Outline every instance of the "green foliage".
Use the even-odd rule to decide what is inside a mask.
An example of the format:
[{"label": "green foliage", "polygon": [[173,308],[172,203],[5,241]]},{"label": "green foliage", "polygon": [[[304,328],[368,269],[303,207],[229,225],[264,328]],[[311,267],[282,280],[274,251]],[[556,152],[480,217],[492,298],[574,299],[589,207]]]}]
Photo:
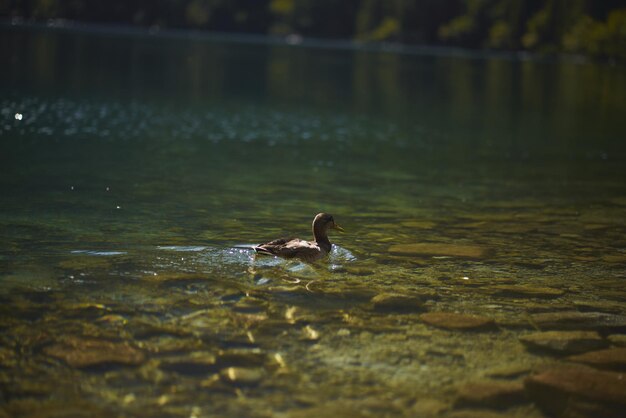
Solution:
[{"label": "green foliage", "polygon": [[541,41],[547,37],[547,32],[549,28],[549,14],[547,9],[542,9],[535,13],[527,23],[527,31],[522,38],[522,45],[527,49],[532,49],[538,46]]},{"label": "green foliage", "polygon": [[623,59],[626,54],[625,35],[626,10],[618,0],[382,0],[37,0],[0,0],[0,17],[18,16],[33,20],[65,19],[93,22],[132,24],[150,27],[177,28],[198,28],[208,30],[307,36],[329,38],[355,39],[363,42],[392,41],[423,44],[438,44],[468,47],[513,50],[523,49],[544,52],[569,52],[607,58]]},{"label": "green foliage", "polygon": [[582,16],[576,24],[563,38],[563,47],[565,51],[603,57],[610,57],[626,59],[626,8],[610,12],[605,22],[598,21],[588,16]]},{"label": "green foliage", "polygon": [[468,15],[464,15],[455,18],[448,23],[441,26],[438,31],[440,39],[444,41],[449,41],[452,43],[459,43],[471,34],[475,32],[476,28],[476,24],[473,18]]},{"label": "green foliage", "polygon": [[272,13],[279,15],[288,15],[293,13],[295,7],[294,0],[271,0],[269,6]]},{"label": "green foliage", "polygon": [[511,29],[509,23],[505,21],[496,21],[490,29],[489,34],[488,45],[492,48],[498,49],[502,49],[510,47]]},{"label": "green foliage", "polygon": [[396,36],[400,30],[400,26],[398,20],[392,17],[385,17],[381,23],[372,31],[361,36],[359,40],[368,41],[382,41],[391,39]]},{"label": "green foliage", "polygon": [[211,5],[205,1],[199,0],[193,0],[187,4],[185,11],[186,20],[193,26],[201,26],[206,25],[209,21],[211,14]]}]

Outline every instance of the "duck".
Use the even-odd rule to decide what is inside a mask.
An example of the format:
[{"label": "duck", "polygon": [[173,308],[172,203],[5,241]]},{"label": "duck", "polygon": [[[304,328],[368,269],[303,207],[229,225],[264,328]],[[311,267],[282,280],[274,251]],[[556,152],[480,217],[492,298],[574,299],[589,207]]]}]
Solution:
[{"label": "duck", "polygon": [[282,238],[252,247],[257,254],[276,256],[289,259],[295,258],[304,261],[310,262],[318,260],[326,256],[332,250],[332,245],[328,237],[328,230],[333,229],[344,232],[344,229],[336,223],[332,215],[325,213],[318,213],[314,218],[312,223],[313,241],[308,241],[297,238]]}]

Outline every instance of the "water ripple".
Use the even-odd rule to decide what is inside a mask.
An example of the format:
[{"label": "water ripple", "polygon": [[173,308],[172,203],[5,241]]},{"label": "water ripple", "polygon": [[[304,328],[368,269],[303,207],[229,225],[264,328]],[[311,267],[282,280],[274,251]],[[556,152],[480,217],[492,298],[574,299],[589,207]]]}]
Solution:
[{"label": "water ripple", "polygon": [[79,254],[91,256],[108,256],[125,255],[128,253],[125,251],[111,251],[91,250],[72,250],[71,253],[74,254]]}]

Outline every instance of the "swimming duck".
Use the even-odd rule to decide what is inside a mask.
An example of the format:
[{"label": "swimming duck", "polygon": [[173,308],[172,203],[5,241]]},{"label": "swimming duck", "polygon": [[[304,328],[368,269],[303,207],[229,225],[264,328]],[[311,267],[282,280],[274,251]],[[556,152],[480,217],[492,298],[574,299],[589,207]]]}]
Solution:
[{"label": "swimming duck", "polygon": [[327,234],[328,229],[335,229],[340,231],[344,231],[334,220],[332,215],[324,213],[320,213],[315,216],[312,224],[312,228],[314,237],[314,241],[308,241],[297,238],[286,238],[278,239],[253,247],[258,254],[272,255],[287,258],[297,258],[306,261],[315,261],[327,255],[330,251],[332,247]]}]

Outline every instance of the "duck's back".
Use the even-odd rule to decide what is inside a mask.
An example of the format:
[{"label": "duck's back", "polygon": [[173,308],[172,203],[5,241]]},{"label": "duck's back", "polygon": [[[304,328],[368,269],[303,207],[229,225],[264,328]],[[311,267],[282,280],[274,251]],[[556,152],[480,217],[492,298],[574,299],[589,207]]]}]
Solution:
[{"label": "duck's back", "polygon": [[286,258],[298,258],[309,261],[312,261],[325,255],[328,252],[323,250],[317,243],[295,238],[284,238],[280,239],[277,239],[253,248],[258,253],[278,256]]}]

